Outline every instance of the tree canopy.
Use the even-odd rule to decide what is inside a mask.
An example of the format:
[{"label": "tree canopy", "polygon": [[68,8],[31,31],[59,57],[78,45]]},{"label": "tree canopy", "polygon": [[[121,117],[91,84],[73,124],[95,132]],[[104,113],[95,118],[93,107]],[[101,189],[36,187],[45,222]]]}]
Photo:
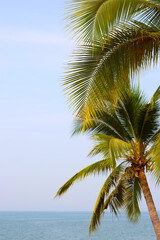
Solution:
[{"label": "tree canopy", "polygon": [[[130,221],[136,222],[140,215],[139,202],[141,198],[142,185],[141,180],[141,173],[149,172],[154,176],[157,183],[160,183],[160,129],[159,125],[160,109],[160,86],[153,96],[150,102],[147,101],[143,94],[136,89],[128,90],[124,90],[119,95],[117,103],[114,107],[115,111],[109,110],[105,108],[97,118],[91,118],[92,124],[84,129],[91,137],[94,141],[95,145],[89,155],[92,156],[99,154],[102,156],[102,160],[91,165],[85,168],[76,174],[71,178],[61,187],[57,193],[57,197],[63,195],[76,181],[81,180],[92,174],[97,174],[104,173],[107,177],[97,199],[93,212],[89,229],[90,231],[95,230],[100,222],[100,218],[105,209],[109,209],[117,216],[119,209],[124,209]],[[74,121],[74,134],[79,133],[83,131],[83,121],[87,121],[80,118]]]}]

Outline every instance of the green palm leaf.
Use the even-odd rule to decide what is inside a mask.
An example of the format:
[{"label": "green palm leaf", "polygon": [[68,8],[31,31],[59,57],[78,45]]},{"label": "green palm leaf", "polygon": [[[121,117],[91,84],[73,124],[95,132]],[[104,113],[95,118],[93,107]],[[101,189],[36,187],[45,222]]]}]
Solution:
[{"label": "green palm leaf", "polygon": [[91,231],[96,229],[96,227],[100,222],[100,217],[102,210],[104,207],[105,198],[108,196],[110,189],[116,185],[124,170],[122,163],[115,168],[113,170],[108,177],[105,182],[103,186],[102,187],[96,202],[91,219],[89,230],[91,233]]},{"label": "green palm leaf", "polygon": [[160,27],[149,27],[136,21],[135,21],[125,26],[123,24],[122,28],[118,28],[110,33],[105,41],[105,45],[102,52],[101,47],[97,44],[95,47],[96,54],[93,56],[92,46],[82,46],[78,48],[73,57],[73,61],[69,62],[69,66],[64,83],[66,93],[69,97],[68,101],[77,115],[84,119],[92,119],[97,113],[96,109],[103,110],[106,104],[105,104],[107,100],[115,102],[118,97],[117,91],[123,88],[125,83],[129,85],[129,76],[136,72],[140,68],[146,66],[152,62],[157,63],[159,49]]},{"label": "green palm leaf", "polygon": [[152,176],[153,175],[155,179],[157,184],[160,184],[160,130],[158,130],[156,134],[154,136],[154,142],[151,148],[151,150],[150,155],[149,155],[152,168],[151,167],[152,172]]},{"label": "green palm leaf", "polygon": [[160,87],[158,87],[158,88],[152,97],[150,103],[146,104],[144,104],[143,109],[142,108],[138,115],[139,120],[138,124],[139,128],[139,139],[141,139],[141,141],[145,141],[145,142],[151,139],[159,128],[159,124],[160,108],[159,99],[160,101]]},{"label": "green palm leaf", "polygon": [[137,222],[139,218],[140,215],[139,202],[141,199],[141,188],[140,184],[139,179],[135,177],[132,179],[131,180],[131,175],[125,182],[126,188],[126,192],[124,201],[125,203],[125,207],[127,214],[129,220],[133,222]]},{"label": "green palm leaf", "polygon": [[92,174],[98,174],[102,172],[103,173],[104,171],[104,173],[108,172],[109,168],[110,170],[112,165],[112,160],[108,158],[108,159],[103,160],[92,164],[85,168],[80,171],[67,181],[58,191],[55,197],[63,195],[70,187],[72,185],[77,181],[81,180]]},{"label": "green palm leaf", "polygon": [[89,156],[93,156],[98,154],[102,154],[103,156],[103,157],[112,159],[112,166],[115,167],[116,165],[116,160],[121,158],[125,156],[130,149],[131,151],[131,144],[122,140],[122,139],[115,138],[110,136],[98,133],[92,135],[92,139],[94,140],[95,144],[95,146],[89,154]]},{"label": "green palm leaf", "polygon": [[132,20],[136,17],[144,22],[148,23],[156,23],[157,19],[160,15],[160,7],[158,1],[136,0],[98,0],[100,1],[94,0],[80,0],[82,1],[76,0],[69,0],[66,5],[66,19],[68,23],[67,26],[67,30],[73,33],[73,36],[80,41],[85,41],[85,42],[93,40],[93,42],[98,40],[103,46],[105,42],[104,38],[108,33],[110,29],[115,28],[113,27],[121,22],[126,22],[132,19]]},{"label": "green palm leaf", "polygon": [[[126,189],[125,179],[128,174],[128,170],[123,173],[121,171],[121,173],[116,180],[115,182],[113,178],[114,183],[114,187],[112,191],[109,194],[109,190],[105,195],[106,199],[103,197],[105,189],[104,190],[105,184],[104,185],[101,190],[96,203],[92,216],[89,228],[89,231],[90,233],[96,229],[100,223],[100,220],[101,216],[104,212],[104,210],[110,208],[110,209],[117,217],[119,209],[123,207],[125,204],[125,195],[127,194]],[[106,182],[108,180],[107,178]]]},{"label": "green palm leaf", "polygon": [[[111,111],[109,110],[107,104],[104,111],[103,109],[100,113],[96,113],[97,118],[88,119],[90,124],[86,124],[89,122],[85,119],[83,120],[80,118],[76,118],[73,123],[73,127],[74,127],[73,131],[73,135],[78,134],[82,132],[86,132],[91,134],[94,133],[99,133],[111,136],[117,138],[121,139],[128,142],[131,138],[130,134],[128,132],[118,117],[116,112],[115,109],[115,105],[114,107],[114,111]],[[111,108],[113,108],[113,105],[110,105]]]}]

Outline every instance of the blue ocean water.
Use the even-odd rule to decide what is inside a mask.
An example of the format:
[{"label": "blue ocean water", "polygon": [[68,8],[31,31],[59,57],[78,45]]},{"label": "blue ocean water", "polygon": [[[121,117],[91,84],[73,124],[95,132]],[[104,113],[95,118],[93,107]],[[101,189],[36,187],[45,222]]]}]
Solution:
[{"label": "blue ocean water", "polygon": [[0,212],[0,240],[89,240],[131,240],[151,240],[156,239],[152,225],[148,213],[143,212],[140,220],[138,224],[134,225],[128,222],[124,213],[122,213],[118,219],[114,217],[109,213],[106,213],[103,219],[100,227],[96,233],[90,237],[88,235],[88,228],[91,216],[91,212]]}]

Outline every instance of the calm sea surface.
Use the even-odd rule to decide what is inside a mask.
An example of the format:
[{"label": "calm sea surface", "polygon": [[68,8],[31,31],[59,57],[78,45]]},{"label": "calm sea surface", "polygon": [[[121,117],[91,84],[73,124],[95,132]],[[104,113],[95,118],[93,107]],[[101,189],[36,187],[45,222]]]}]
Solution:
[{"label": "calm sea surface", "polygon": [[143,213],[140,220],[138,224],[134,225],[130,224],[126,219],[125,214],[121,213],[120,217],[117,219],[108,213],[106,213],[101,225],[98,231],[94,235],[89,238],[88,235],[88,228],[90,220],[91,214],[90,212],[25,212],[0,212],[0,240],[89,240],[132,240],[156,240],[151,222],[147,213]]}]

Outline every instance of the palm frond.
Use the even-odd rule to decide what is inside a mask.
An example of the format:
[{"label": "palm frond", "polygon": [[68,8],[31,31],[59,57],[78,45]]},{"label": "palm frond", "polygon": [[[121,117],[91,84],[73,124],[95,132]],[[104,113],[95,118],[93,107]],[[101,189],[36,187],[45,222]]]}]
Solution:
[{"label": "palm frond", "polygon": [[160,108],[159,100],[160,98],[160,87],[158,87],[158,88],[152,97],[150,103],[146,102],[145,98],[143,97],[144,101],[140,106],[140,107],[136,109],[136,116],[138,116],[134,119],[136,119],[137,131],[137,138],[142,142],[146,142],[152,138],[159,128],[159,124]]},{"label": "palm frond", "polygon": [[155,142],[157,142],[160,136],[160,129],[158,129],[156,133],[155,131],[155,135],[154,133],[153,135],[146,143],[146,145],[153,144],[152,146],[151,149],[152,151],[155,147],[156,149],[156,145],[154,145]]},{"label": "palm frond", "polygon": [[116,160],[117,160],[123,157],[128,153],[131,148],[131,144],[123,140],[106,135],[98,133],[92,135],[92,139],[93,139],[95,143],[95,147],[93,148],[89,154],[89,156],[94,156],[98,154],[104,155],[103,156],[104,158],[108,158],[112,159],[112,163],[114,168],[116,165]]},{"label": "palm frond", "polygon": [[120,99],[118,103],[117,104],[118,109],[117,112],[118,117],[122,120],[121,121],[126,128],[127,130],[130,134],[135,140],[136,141],[138,137],[137,131],[139,127],[139,121],[137,122],[137,118],[139,119],[139,111],[141,114],[142,110],[142,106],[143,108],[145,106],[144,101],[144,96],[138,91],[140,90],[135,89],[129,90],[131,89],[124,89],[120,94]]},{"label": "palm frond", "polygon": [[[89,119],[89,123],[91,124],[88,124],[88,122],[86,119],[76,118],[73,123],[73,135],[78,134],[82,132],[86,132],[91,134],[95,133],[99,133],[113,137],[118,138],[127,142],[131,140],[132,136],[129,135],[124,126],[118,117],[116,111],[115,112],[116,106],[114,106],[114,111],[111,111],[111,109],[108,109],[108,103],[107,106],[106,105],[105,110],[101,111],[101,113],[96,113],[96,118]],[[111,105],[110,107],[112,108],[113,106]]]},{"label": "palm frond", "polygon": [[153,107],[158,104],[156,103],[159,103],[160,99],[160,86],[159,86],[153,95],[150,102],[152,107]]},{"label": "palm frond", "polygon": [[154,142],[152,146],[152,150],[150,154],[151,159],[150,160],[152,167],[152,175],[154,176],[156,183],[156,184],[160,184],[160,134],[159,130],[155,136],[154,134]]},{"label": "palm frond", "polygon": [[150,0],[146,1],[147,3],[147,4],[143,9],[138,18],[139,18],[140,21],[148,25],[156,25],[160,23],[160,4],[159,0]]},{"label": "palm frond", "polygon": [[138,114],[138,118],[139,134],[139,138],[142,141],[146,142],[152,138],[153,140],[153,137],[159,129],[159,125],[160,107],[159,101],[160,99],[160,87],[158,87],[158,88],[152,97],[150,103],[147,103],[143,105],[143,109],[140,110]]},{"label": "palm frond", "polygon": [[89,228],[89,232],[90,232],[96,229],[96,228],[100,222],[100,218],[102,211],[104,208],[105,199],[108,195],[111,188],[116,186],[119,179],[124,171],[124,168],[122,164],[121,164],[114,168],[113,170],[108,177],[105,182],[103,186],[102,187],[97,199],[93,212],[91,219],[91,220]]},{"label": "palm frond", "polygon": [[70,96],[68,100],[74,111],[78,116],[84,119],[90,119],[94,118],[98,110],[104,110],[106,100],[115,103],[118,97],[117,91],[120,91],[124,85],[130,83],[129,77],[133,75],[140,67],[145,67],[153,62],[156,63],[158,58],[160,33],[160,28],[153,27],[149,27],[136,21],[126,25],[111,32],[105,41],[103,51],[98,43],[95,45],[96,53],[94,56],[92,50],[92,45],[80,46],[74,54],[73,59],[69,64],[64,83],[66,95]]},{"label": "palm frond", "polygon": [[98,0],[100,1],[93,0],[87,1],[89,0],[69,0],[66,5],[66,16],[65,18],[67,22],[66,26],[68,31],[72,32],[72,36],[78,40],[84,42],[97,40],[101,43],[102,47],[105,43],[104,36],[108,35],[109,30],[113,29],[115,25],[117,25],[121,22],[127,22],[136,17],[140,20],[147,24],[152,23],[157,23],[157,19],[159,19],[160,13],[160,9],[159,2],[155,1],[139,0]]},{"label": "palm frond", "polygon": [[106,173],[111,169],[112,165],[112,161],[109,157],[108,159],[102,160],[92,164],[85,168],[80,171],[67,181],[58,191],[55,197],[63,195],[71,186],[72,185],[77,181],[79,181],[83,179],[92,174],[97,174],[105,172]]},{"label": "palm frond", "polygon": [[141,199],[141,188],[140,184],[139,179],[135,177],[132,180],[130,175],[129,178],[125,180],[126,189],[125,200],[124,198],[126,212],[129,220],[134,223],[137,222],[141,213],[140,214],[139,202]]},{"label": "palm frond", "polygon": [[[120,174],[115,183],[113,189],[109,188],[111,189],[110,193],[108,192],[105,197],[106,197],[105,202],[103,198],[100,198],[98,197],[96,204],[91,220],[89,230],[90,233],[96,229],[100,223],[100,220],[101,216],[104,212],[104,210],[108,209],[109,206],[111,212],[113,212],[117,217],[119,209],[125,206],[125,197],[127,193],[126,188],[126,178],[130,173],[130,167],[129,167],[125,169],[125,172]],[[103,194],[103,186],[101,190]],[[101,195],[101,191],[99,195],[100,197]]]}]

